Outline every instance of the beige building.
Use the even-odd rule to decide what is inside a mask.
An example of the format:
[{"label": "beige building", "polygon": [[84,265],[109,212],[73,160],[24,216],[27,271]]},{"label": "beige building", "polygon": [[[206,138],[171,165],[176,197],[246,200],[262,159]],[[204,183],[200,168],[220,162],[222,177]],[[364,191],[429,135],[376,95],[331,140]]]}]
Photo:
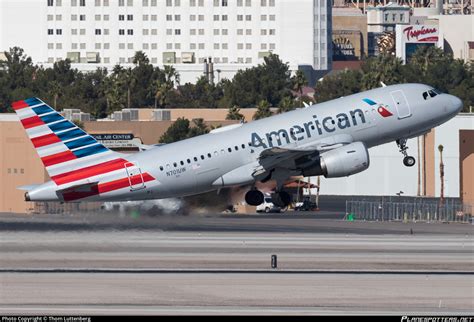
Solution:
[{"label": "beige building", "polygon": [[333,17],[333,31],[332,35],[333,49],[333,61],[359,60],[367,56],[368,51],[367,34],[367,17],[358,9],[354,7],[349,7],[345,6],[339,7],[334,6],[332,11]]}]

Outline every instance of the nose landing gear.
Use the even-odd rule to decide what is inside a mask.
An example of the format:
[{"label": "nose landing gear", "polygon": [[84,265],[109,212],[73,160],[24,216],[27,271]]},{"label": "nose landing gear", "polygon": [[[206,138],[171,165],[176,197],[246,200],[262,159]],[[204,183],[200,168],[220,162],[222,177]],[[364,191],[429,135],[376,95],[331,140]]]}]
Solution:
[{"label": "nose landing gear", "polygon": [[403,159],[403,164],[408,167],[411,167],[415,165],[416,161],[414,157],[407,155],[409,154],[405,151],[409,148],[406,145],[407,140],[405,139],[399,139],[397,140],[396,141],[398,148],[399,146],[399,151],[403,154],[404,158]]}]

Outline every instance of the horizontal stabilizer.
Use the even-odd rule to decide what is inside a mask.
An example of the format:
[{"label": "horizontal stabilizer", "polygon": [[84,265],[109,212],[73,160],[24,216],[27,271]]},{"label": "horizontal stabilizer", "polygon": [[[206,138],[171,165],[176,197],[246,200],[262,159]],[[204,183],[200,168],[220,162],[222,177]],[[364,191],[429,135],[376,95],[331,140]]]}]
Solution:
[{"label": "horizontal stabilizer", "polygon": [[59,190],[56,192],[59,198],[64,201],[73,201],[85,198],[99,194],[99,189],[98,182],[92,182],[94,183],[89,183],[76,185],[68,188]]},{"label": "horizontal stabilizer", "polygon": [[38,187],[39,186],[41,185],[39,184],[33,184],[29,185],[26,185],[17,187],[17,189],[25,191],[30,191]]}]

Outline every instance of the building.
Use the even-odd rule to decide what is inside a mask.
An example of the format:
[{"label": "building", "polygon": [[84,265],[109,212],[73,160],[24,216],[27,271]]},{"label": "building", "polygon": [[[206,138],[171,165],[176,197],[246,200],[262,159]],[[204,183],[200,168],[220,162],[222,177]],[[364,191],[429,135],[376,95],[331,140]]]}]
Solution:
[{"label": "building", "polygon": [[331,69],[331,5],[329,0],[231,0],[13,0],[1,0],[0,5],[0,51],[19,45],[32,57],[34,62],[47,66],[58,60],[69,58],[80,71],[95,70],[98,66],[111,68],[116,64],[131,64],[136,51],[144,51],[154,65],[173,64],[181,76],[181,82],[193,82],[203,74],[203,64],[211,58],[214,66],[215,79],[230,78],[239,70],[257,65],[271,52],[278,54],[284,62],[288,62],[292,70],[303,69],[313,82]]},{"label": "building", "polygon": [[400,5],[390,1],[389,4],[372,7],[367,7],[367,21],[368,43],[368,52],[369,56],[377,55],[381,51],[387,51],[387,48],[383,48],[380,44],[381,40],[387,42],[387,39],[383,39],[383,37],[388,38],[387,36],[395,34],[395,25],[407,25],[410,21],[410,7],[406,5]]},{"label": "building", "polygon": [[[412,20],[416,24],[404,25],[396,25],[396,55],[405,62],[418,47],[423,46],[437,46],[443,49],[447,53],[452,54],[455,59],[461,59],[467,62],[474,61],[474,15],[432,15],[428,16],[414,16]],[[416,11],[421,15],[425,11]],[[462,29],[462,36],[458,33]]]},{"label": "building", "polygon": [[352,6],[348,6],[341,0],[335,0],[332,12],[332,24],[333,32],[332,37],[333,57],[333,62],[338,61],[347,61],[360,60],[367,56],[367,17],[361,10]]},{"label": "building", "polygon": [[419,47],[435,46],[443,48],[443,39],[440,33],[438,25],[396,25],[396,53],[397,57],[401,58],[403,62],[407,62]]}]

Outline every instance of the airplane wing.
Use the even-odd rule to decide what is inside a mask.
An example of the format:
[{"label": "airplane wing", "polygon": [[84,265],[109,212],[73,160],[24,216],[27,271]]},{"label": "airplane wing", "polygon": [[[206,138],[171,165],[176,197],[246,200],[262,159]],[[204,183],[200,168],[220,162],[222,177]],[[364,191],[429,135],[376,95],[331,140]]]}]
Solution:
[{"label": "airplane wing", "polygon": [[297,168],[294,161],[304,156],[316,153],[323,153],[330,150],[335,149],[353,142],[352,136],[344,134],[342,135],[337,135],[323,139],[319,141],[312,142],[309,144],[288,148],[274,147],[262,151],[259,157],[260,168],[254,173],[257,175],[276,167],[282,168],[293,169]]}]

